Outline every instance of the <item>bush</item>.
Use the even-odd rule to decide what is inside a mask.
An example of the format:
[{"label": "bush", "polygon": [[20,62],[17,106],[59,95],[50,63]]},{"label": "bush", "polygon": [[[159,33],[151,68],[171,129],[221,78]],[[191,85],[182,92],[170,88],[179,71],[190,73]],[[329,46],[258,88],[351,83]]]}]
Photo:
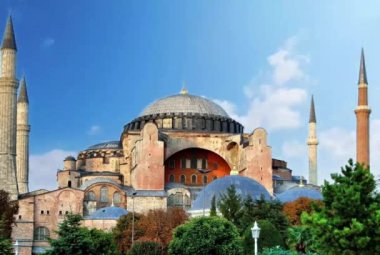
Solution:
[{"label": "bush", "polygon": [[[265,248],[269,248],[279,246],[283,246],[282,236],[272,223],[266,220],[259,220],[257,225],[261,228],[260,235],[258,241],[258,247],[259,251],[263,250]],[[251,254],[254,249],[254,240],[252,237],[251,229],[253,225],[253,223],[251,226],[247,227],[247,228],[244,233],[243,238],[243,242],[244,254]]]},{"label": "bush", "polygon": [[157,242],[149,241],[138,241],[140,242],[135,242],[131,250],[126,254],[129,255],[163,255],[162,248]]},{"label": "bush", "polygon": [[285,250],[280,247],[275,247],[273,248],[267,248],[263,250],[264,251],[259,254],[261,255],[297,255],[298,253],[291,251]]},{"label": "bush", "polygon": [[203,255],[207,254],[230,255],[235,255],[242,254],[242,248],[240,239],[237,228],[230,222],[224,218],[214,217],[202,217],[193,219],[187,223],[180,226],[175,229],[173,239],[169,245],[169,254],[174,255]]}]

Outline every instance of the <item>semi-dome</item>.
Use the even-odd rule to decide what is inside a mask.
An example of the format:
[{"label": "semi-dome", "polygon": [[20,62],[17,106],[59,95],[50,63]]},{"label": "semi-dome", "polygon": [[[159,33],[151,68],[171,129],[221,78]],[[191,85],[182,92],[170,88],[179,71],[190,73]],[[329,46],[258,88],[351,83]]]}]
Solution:
[{"label": "semi-dome", "polygon": [[277,195],[277,199],[284,203],[291,202],[296,200],[301,197],[304,197],[317,200],[322,200],[323,198],[322,193],[321,195],[320,191],[315,188],[307,186],[303,186],[303,187],[298,186],[293,188],[292,188],[281,193]]},{"label": "semi-dome", "polygon": [[91,146],[86,149],[87,150],[92,150],[109,149],[119,149],[121,148],[120,143],[119,141],[109,141],[107,142],[99,143]]},{"label": "semi-dome", "polygon": [[198,193],[198,197],[196,199],[193,203],[191,210],[200,210],[204,208],[208,210],[211,206],[211,201],[213,196],[215,196],[217,202],[220,198],[221,194],[225,193],[228,188],[232,185],[234,185],[236,189],[237,194],[241,195],[244,198],[250,196],[254,199],[258,199],[262,196],[267,200],[271,199],[271,196],[264,186],[252,179],[247,177],[236,175],[230,175],[216,180],[207,185],[203,190]]},{"label": "semi-dome", "polygon": [[91,214],[84,219],[101,220],[110,219],[115,220],[119,219],[121,216],[129,214],[127,213],[129,212],[125,209],[118,207],[112,206],[110,207],[106,207],[99,209]]},{"label": "semi-dome", "polygon": [[210,116],[221,116],[229,119],[228,115],[222,107],[208,99],[198,96],[188,94],[188,93],[183,92],[176,95],[169,96],[158,100],[152,103],[144,109],[140,116],[146,116],[148,115],[176,113],[187,114],[196,114]]}]

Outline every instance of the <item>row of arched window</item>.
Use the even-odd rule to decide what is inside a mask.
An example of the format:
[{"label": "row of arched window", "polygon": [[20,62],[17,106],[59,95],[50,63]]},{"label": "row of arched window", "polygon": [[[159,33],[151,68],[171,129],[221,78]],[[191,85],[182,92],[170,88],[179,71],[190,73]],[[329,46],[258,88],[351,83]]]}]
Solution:
[{"label": "row of arched window", "polygon": [[[100,190],[100,197],[99,201],[102,202],[109,202],[109,192],[107,187],[102,187]],[[86,195],[85,200],[90,201],[96,201],[96,197],[94,192],[92,191],[90,191],[86,193]],[[121,196],[120,192],[115,191],[113,195],[113,202],[116,203],[121,203]]]},{"label": "row of arched window", "polygon": [[[184,175],[180,175],[178,182],[185,184],[186,182],[186,176]],[[197,184],[197,182],[198,176],[194,174],[194,175],[191,176],[191,183],[193,184]],[[208,177],[207,175],[203,175],[202,180],[203,178],[203,183],[206,184],[208,183]],[[169,176],[169,181],[172,182],[176,182],[174,174]],[[213,180],[215,180],[218,178],[215,176],[214,175]]]}]

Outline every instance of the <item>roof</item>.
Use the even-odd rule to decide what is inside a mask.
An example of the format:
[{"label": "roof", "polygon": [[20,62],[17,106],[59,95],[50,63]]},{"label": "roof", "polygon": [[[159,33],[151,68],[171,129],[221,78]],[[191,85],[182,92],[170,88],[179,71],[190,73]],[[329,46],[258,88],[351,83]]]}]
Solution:
[{"label": "roof", "polygon": [[316,189],[312,187],[305,186],[301,187],[300,186],[296,186],[296,187],[290,189],[283,192],[278,195],[277,194],[277,199],[284,203],[293,201],[301,197],[306,197],[312,199],[318,200],[322,200],[323,198],[322,194]]},{"label": "roof", "polygon": [[24,76],[20,82],[20,90],[17,103],[27,103],[27,104],[29,103],[27,90],[26,85],[26,80]]},{"label": "roof", "polygon": [[365,83],[363,84],[368,84],[367,79],[366,71],[365,60],[364,54],[364,50],[362,47],[361,53],[360,68],[359,73],[359,77],[358,84]]},{"label": "roof", "polygon": [[10,15],[7,21],[6,28],[4,32],[2,44],[1,49],[10,49],[17,50],[16,42],[14,33],[13,24],[11,16]]},{"label": "roof", "polygon": [[261,184],[254,180],[250,178],[242,176],[234,175],[230,175],[216,180],[207,185],[204,189],[204,191],[200,191],[197,198],[193,203],[191,210],[198,210],[203,209],[203,204],[205,209],[211,208],[211,201],[213,196],[215,195],[217,202],[220,197],[231,185],[235,186],[237,193],[243,197],[247,197],[249,195],[254,199],[259,199],[262,195],[267,200],[271,199],[269,192]]},{"label": "roof", "polygon": [[169,96],[158,100],[146,107],[140,115],[141,116],[170,113],[196,114],[205,115],[220,116],[230,118],[226,112],[222,107],[215,103],[210,100],[203,97],[192,95],[185,93],[175,95]]},{"label": "roof", "polygon": [[309,119],[309,123],[316,123],[316,116],[315,111],[314,100],[313,95],[311,99],[310,114]]},{"label": "roof", "polygon": [[121,188],[121,185],[115,181],[107,178],[95,178],[90,180],[89,180],[83,183],[80,187],[81,190],[84,190],[91,186],[91,185],[99,183],[107,183],[115,185]]},{"label": "roof", "polygon": [[120,141],[109,141],[107,142],[99,143],[91,146],[86,149],[87,150],[91,150],[108,149],[121,149]]},{"label": "roof", "polygon": [[94,212],[90,215],[84,218],[86,219],[95,220],[106,220],[104,219],[118,220],[121,216],[129,214],[127,213],[129,212],[125,209],[118,207],[113,206],[109,207],[105,207],[98,210]]}]

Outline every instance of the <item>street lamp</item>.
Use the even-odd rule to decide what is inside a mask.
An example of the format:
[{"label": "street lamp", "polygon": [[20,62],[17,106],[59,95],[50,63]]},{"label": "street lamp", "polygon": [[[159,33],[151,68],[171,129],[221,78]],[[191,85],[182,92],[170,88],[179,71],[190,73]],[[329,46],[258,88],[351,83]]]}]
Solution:
[{"label": "street lamp", "polygon": [[205,195],[205,185],[204,178],[205,174],[209,173],[210,172],[212,171],[208,169],[206,169],[199,168],[196,170],[202,174],[203,191],[203,218],[205,215],[205,198],[206,200]]},{"label": "street lamp", "polygon": [[252,236],[255,241],[254,252],[255,255],[257,255],[258,246],[257,245],[257,239],[259,238],[260,232],[260,228],[258,226],[256,221],[255,220],[254,225],[251,229],[252,232]]},{"label": "street lamp", "polygon": [[17,239],[14,245],[15,249],[15,255],[18,255],[19,253],[19,243]]},{"label": "street lamp", "polygon": [[134,230],[135,226],[134,227],[135,223],[135,219],[134,204],[134,198],[137,194],[137,192],[133,192],[132,195],[132,236],[131,240],[132,238],[131,243],[132,243],[131,247],[133,246],[134,242],[135,228]]}]

